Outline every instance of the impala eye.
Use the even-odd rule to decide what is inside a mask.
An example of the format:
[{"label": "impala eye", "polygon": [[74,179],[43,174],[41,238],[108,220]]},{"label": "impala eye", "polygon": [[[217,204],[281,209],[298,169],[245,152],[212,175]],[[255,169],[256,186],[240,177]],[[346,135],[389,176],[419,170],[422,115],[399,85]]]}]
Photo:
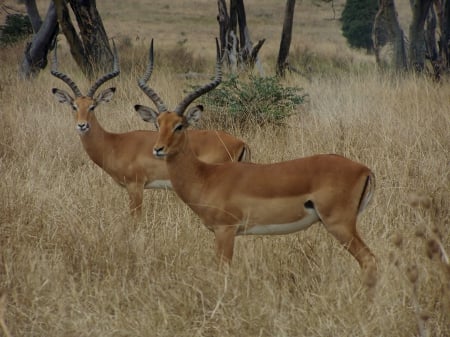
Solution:
[{"label": "impala eye", "polygon": [[175,126],[173,130],[176,131],[181,131],[183,128],[183,124],[179,124]]},{"label": "impala eye", "polygon": [[90,105],[92,106],[89,106],[88,110],[91,111],[93,111],[94,110],[96,106],[94,105]]}]

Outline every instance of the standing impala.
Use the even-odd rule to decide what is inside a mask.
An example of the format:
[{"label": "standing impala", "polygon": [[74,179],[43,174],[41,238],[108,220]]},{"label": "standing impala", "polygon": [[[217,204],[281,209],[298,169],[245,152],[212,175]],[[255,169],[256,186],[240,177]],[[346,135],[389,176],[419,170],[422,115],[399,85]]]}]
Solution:
[{"label": "standing impala", "polygon": [[[217,41],[217,58],[215,79],[186,97],[173,111],[160,110],[157,112],[152,110],[151,115],[142,113],[144,119],[156,119],[159,127],[159,136],[153,150],[154,155],[159,158],[165,158],[173,188],[178,195],[201,219],[209,230],[213,231],[215,236],[216,251],[220,264],[228,264],[232,259],[235,237],[239,235],[249,235],[286,234],[305,229],[319,220],[325,227],[354,257],[363,269],[374,266],[375,258],[358,233],[356,227],[357,216],[368,204],[373,194],[375,179],[370,169],[363,165],[337,155],[319,155],[271,164],[229,163],[218,165],[204,163],[195,156],[188,145],[192,138],[186,130],[189,124],[200,118],[202,107],[198,106],[183,114],[188,105],[203,94],[215,88],[221,81],[221,63]],[[149,89],[154,97],[160,100],[155,92]]]},{"label": "standing impala", "polygon": [[[142,210],[143,190],[147,188],[171,188],[165,161],[155,158],[152,154],[152,150],[156,141],[158,133],[154,131],[135,131],[123,133],[111,133],[103,129],[93,113],[98,104],[111,101],[116,88],[109,88],[101,92],[94,98],[95,91],[105,82],[117,76],[120,73],[116,49],[114,45],[114,62],[113,71],[99,78],[84,96],[73,80],[57,70],[57,62],[56,47],[53,61],[51,74],[65,82],[73,91],[75,98],[63,90],[53,88],[52,91],[58,102],[70,105],[75,113],[76,125],[81,141],[86,152],[93,162],[99,166],[107,173],[121,186],[126,188],[130,199],[130,207],[132,215],[140,215]],[[193,152],[206,162],[219,163],[230,161],[249,159],[249,149],[244,142],[224,132],[200,130],[190,131],[191,145]]]}]

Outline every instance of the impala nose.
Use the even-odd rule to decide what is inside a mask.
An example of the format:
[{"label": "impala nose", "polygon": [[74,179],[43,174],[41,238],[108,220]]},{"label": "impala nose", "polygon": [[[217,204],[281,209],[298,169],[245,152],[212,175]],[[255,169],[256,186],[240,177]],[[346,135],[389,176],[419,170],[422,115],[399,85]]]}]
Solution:
[{"label": "impala nose", "polygon": [[153,155],[156,157],[163,157],[164,155],[164,151],[163,153],[164,147],[165,146],[161,146],[159,147],[154,147],[153,151]]},{"label": "impala nose", "polygon": [[89,128],[89,124],[86,122],[82,122],[84,123],[77,123],[77,130],[80,132],[86,132]]}]

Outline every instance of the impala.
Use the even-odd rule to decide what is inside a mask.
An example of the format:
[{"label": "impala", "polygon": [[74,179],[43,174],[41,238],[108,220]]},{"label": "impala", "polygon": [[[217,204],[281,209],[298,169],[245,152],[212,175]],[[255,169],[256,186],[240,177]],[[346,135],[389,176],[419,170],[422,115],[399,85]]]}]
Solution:
[{"label": "impala", "polygon": [[[374,174],[366,166],[337,155],[318,155],[270,164],[236,163],[227,163],[220,165],[204,163],[195,156],[188,145],[192,139],[186,129],[191,122],[195,122],[201,117],[202,107],[197,106],[184,113],[188,105],[203,94],[213,89],[220,83],[222,79],[220,53],[217,45],[216,77],[209,83],[190,94],[172,111],[161,110],[151,111],[151,115],[142,113],[144,119],[156,119],[159,129],[159,136],[152,152],[156,157],[165,159],[174,191],[201,219],[205,226],[215,234],[216,251],[220,265],[229,264],[232,259],[235,237],[241,235],[287,234],[308,228],[313,224],[320,221],[324,226],[353,256],[364,270],[375,265],[375,258],[358,233],[356,227],[357,215],[367,206],[373,194],[375,181]],[[150,89],[153,96],[158,97],[154,90]]]},{"label": "impala", "polygon": [[[142,211],[143,190],[151,188],[171,188],[168,172],[164,161],[156,158],[151,154],[158,135],[156,131],[134,131],[123,133],[111,133],[102,128],[94,113],[94,109],[101,103],[110,102],[115,91],[113,87],[104,90],[94,97],[95,92],[105,82],[117,76],[120,72],[116,49],[114,45],[114,63],[113,70],[98,79],[84,96],[71,78],[57,70],[57,62],[56,47],[53,61],[51,74],[65,82],[73,90],[74,98],[64,90],[53,88],[52,91],[58,102],[70,105],[75,113],[76,126],[83,146],[90,159],[112,177],[112,179],[127,190],[130,201],[131,215],[140,215]],[[193,152],[206,162],[217,163],[239,160],[249,160],[250,153],[246,143],[224,132],[200,130],[190,130],[191,144]]]}]

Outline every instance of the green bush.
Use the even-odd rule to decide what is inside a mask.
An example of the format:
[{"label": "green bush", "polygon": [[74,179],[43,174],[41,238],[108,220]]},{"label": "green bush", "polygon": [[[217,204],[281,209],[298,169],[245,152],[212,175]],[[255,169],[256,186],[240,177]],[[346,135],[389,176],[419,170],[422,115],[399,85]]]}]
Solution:
[{"label": "green bush", "polygon": [[250,75],[247,81],[242,81],[235,75],[231,75],[229,79],[225,81],[216,89],[208,93],[205,97],[205,102],[214,113],[219,115],[224,114],[235,122],[242,126],[246,124],[254,125],[255,123],[259,125],[270,124],[282,124],[286,118],[294,112],[296,106],[303,103],[307,95],[300,93],[303,89],[292,87],[286,87],[282,85],[277,77],[259,77]]},{"label": "green bush", "polygon": [[0,45],[5,45],[12,44],[21,40],[27,37],[33,33],[31,23],[28,16],[20,14],[8,14],[5,21],[4,25],[0,26]]},{"label": "green bush", "polygon": [[341,20],[342,22],[342,31],[350,46],[357,48],[364,48],[368,51],[373,50],[372,31],[373,24],[378,8],[378,0],[347,0],[343,11]]}]

